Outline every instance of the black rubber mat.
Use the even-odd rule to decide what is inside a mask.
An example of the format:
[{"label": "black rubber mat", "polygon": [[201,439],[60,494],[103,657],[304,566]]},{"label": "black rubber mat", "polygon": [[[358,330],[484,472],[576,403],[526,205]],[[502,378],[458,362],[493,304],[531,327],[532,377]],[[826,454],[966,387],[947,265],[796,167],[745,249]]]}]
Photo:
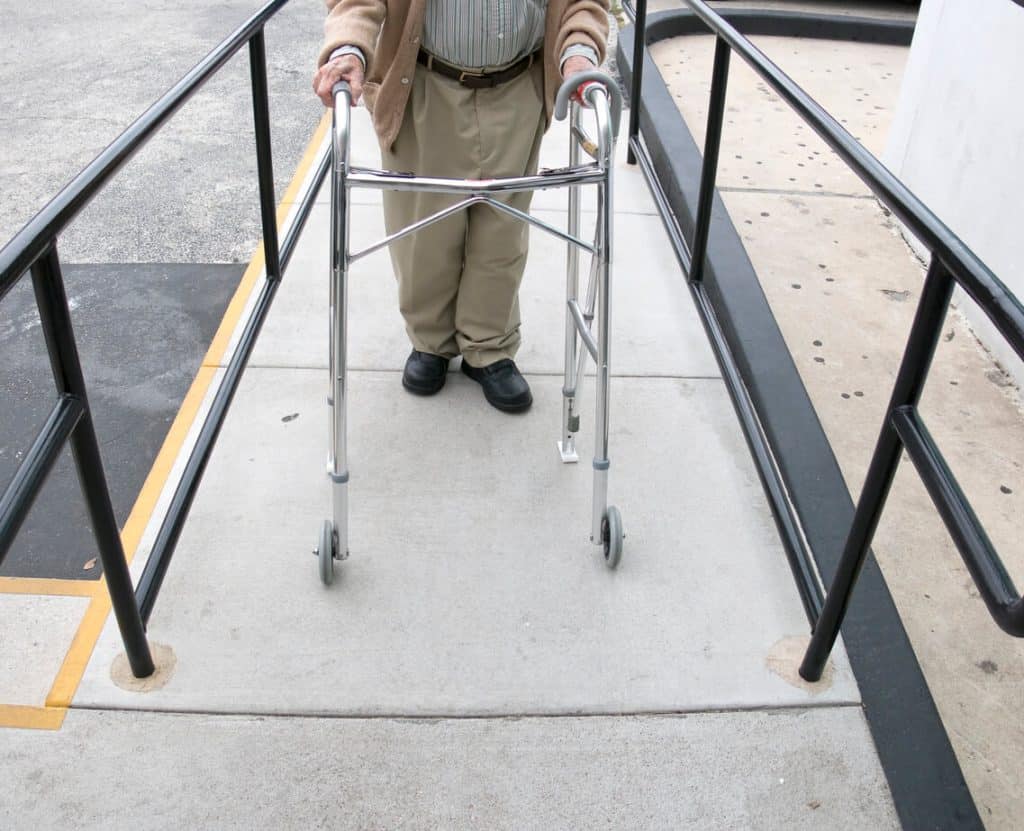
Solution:
[{"label": "black rubber mat", "polygon": [[[214,335],[244,269],[242,264],[149,264],[73,265],[65,267],[66,290],[105,470],[118,523],[123,525]],[[30,281],[27,275],[0,305],[0,488],[6,487],[54,403],[56,395]],[[66,450],[49,477],[0,570],[2,576],[96,580],[102,573],[70,451]]]}]

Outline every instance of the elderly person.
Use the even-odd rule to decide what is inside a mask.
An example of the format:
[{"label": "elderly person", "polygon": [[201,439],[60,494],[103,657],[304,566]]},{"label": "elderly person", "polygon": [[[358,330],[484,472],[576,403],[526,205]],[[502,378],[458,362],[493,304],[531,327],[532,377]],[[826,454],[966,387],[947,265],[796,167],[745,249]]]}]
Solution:
[{"label": "elderly person", "polygon": [[[333,106],[331,88],[342,79],[350,84],[354,104],[363,98],[371,112],[385,168],[417,175],[466,179],[531,175],[536,172],[541,138],[551,119],[555,95],[563,79],[595,67],[603,60],[608,27],[606,0],[326,0],[328,15],[313,88],[326,106]],[[398,285],[400,309],[413,347],[401,379],[406,390],[423,396],[437,393],[445,384],[449,359],[462,355],[461,371],[481,385],[487,402],[505,412],[523,412],[533,403],[529,387],[513,360],[520,343],[519,290],[527,254],[528,228],[523,222],[480,203],[390,245]],[[453,203],[452,195],[384,191],[386,231],[390,234]],[[501,197],[508,205],[528,211],[531,191]]]}]

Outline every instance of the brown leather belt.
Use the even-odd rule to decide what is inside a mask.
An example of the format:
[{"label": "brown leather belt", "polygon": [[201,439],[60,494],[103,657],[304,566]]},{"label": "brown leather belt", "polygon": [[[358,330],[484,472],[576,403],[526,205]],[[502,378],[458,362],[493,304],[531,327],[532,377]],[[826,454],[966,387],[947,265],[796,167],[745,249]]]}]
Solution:
[{"label": "brown leather belt", "polygon": [[480,73],[468,71],[443,61],[421,49],[418,54],[417,61],[432,71],[457,81],[464,86],[471,89],[491,88],[507,82],[517,77],[532,66],[540,57],[539,51],[525,57],[505,69],[496,72],[486,73]]}]

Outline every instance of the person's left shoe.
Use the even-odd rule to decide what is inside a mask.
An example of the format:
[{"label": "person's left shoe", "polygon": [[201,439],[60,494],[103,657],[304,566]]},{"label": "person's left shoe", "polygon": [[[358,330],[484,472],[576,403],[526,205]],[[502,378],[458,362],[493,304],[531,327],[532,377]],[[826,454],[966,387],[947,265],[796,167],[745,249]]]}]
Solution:
[{"label": "person's left shoe", "polygon": [[518,413],[527,411],[532,403],[532,395],[528,384],[511,359],[502,359],[493,364],[480,368],[473,367],[463,358],[461,365],[461,371],[470,378],[481,384],[486,400],[497,409],[509,413]]}]

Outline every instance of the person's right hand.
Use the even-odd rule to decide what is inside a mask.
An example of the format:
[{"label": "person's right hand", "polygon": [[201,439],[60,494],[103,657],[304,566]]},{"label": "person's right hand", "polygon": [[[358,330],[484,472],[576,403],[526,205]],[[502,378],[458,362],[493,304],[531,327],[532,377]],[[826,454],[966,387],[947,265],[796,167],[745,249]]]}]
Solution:
[{"label": "person's right hand", "polygon": [[364,77],[364,71],[362,62],[356,55],[348,54],[339,57],[321,66],[316,72],[313,79],[313,89],[326,108],[333,108],[334,104],[332,89],[337,82],[344,80],[350,84],[353,106],[359,102],[362,92]]}]

